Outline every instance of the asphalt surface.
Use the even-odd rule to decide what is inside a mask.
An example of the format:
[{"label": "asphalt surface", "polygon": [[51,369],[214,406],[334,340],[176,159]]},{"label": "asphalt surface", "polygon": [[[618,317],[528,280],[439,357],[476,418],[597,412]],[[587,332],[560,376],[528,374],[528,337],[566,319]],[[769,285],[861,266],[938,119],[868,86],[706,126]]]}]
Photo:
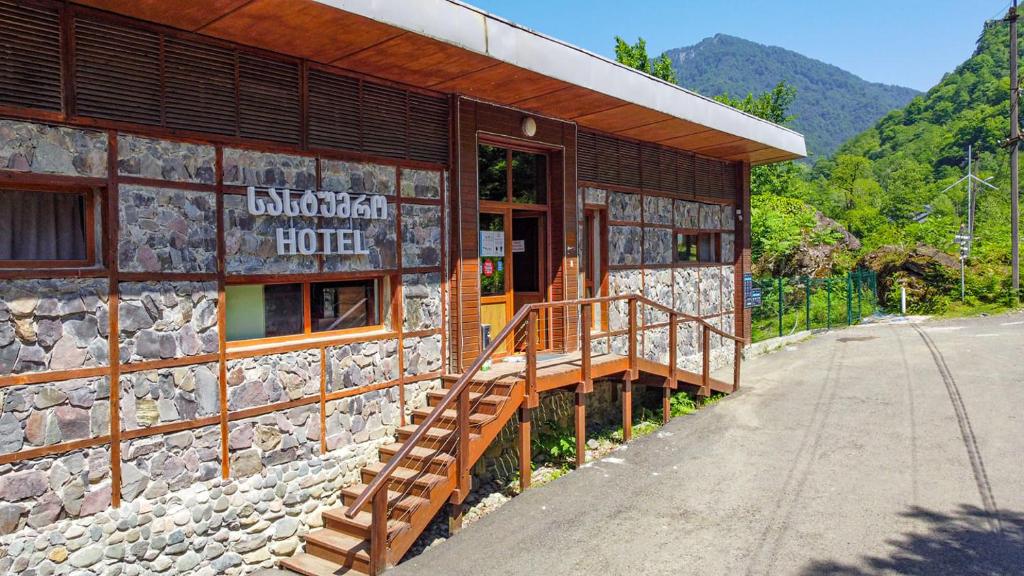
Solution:
[{"label": "asphalt surface", "polygon": [[655,435],[640,439],[604,459],[522,495],[441,544],[399,565],[389,575],[585,574],[589,575],[652,574],[752,575],[777,574],[1024,574],[1024,314],[962,320],[859,327],[833,332],[744,363],[742,391],[695,415],[677,418]]}]

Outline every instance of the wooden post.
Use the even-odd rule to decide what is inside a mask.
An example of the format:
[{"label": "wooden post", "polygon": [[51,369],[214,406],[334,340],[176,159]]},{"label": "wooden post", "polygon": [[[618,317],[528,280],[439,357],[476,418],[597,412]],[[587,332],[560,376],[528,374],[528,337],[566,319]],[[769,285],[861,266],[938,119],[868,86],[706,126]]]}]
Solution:
[{"label": "wooden post", "polygon": [[663,424],[667,424],[670,420],[671,416],[671,411],[670,404],[672,389],[666,386],[667,387],[663,387]]},{"label": "wooden post", "polygon": [[448,524],[449,534],[452,535],[457,534],[461,529],[463,525],[463,520],[465,508],[464,504],[451,501],[448,504]]},{"label": "wooden post", "polygon": [[526,383],[526,405],[531,408],[536,407],[539,403],[539,396],[537,390],[537,319],[538,313],[536,309],[531,309],[528,315],[527,330]]},{"label": "wooden post", "polygon": [[593,391],[592,375],[592,367],[590,338],[591,338],[591,304],[583,304],[581,308],[581,365],[583,392],[588,393]]},{"label": "wooden post", "polygon": [[637,358],[637,301],[635,297],[630,297],[628,301],[629,308],[628,313],[628,335],[629,341],[628,346],[629,356],[628,360],[629,364],[630,379],[634,379],[638,378]]},{"label": "wooden post", "polygon": [[710,396],[710,385],[709,381],[710,377],[710,332],[707,325],[702,325],[702,373],[700,394],[706,397]]},{"label": "wooden post", "polygon": [[456,457],[457,469],[457,498],[456,503],[461,504],[466,498],[471,489],[470,466],[470,448],[469,443],[470,427],[469,418],[470,414],[469,393],[470,388],[467,384],[459,393],[457,400],[457,453]]},{"label": "wooden post", "polygon": [[520,406],[519,415],[519,437],[518,441],[520,485],[520,491],[526,491],[530,486],[532,470],[531,461],[531,411],[529,407],[524,404]]},{"label": "wooden post", "polygon": [[623,429],[623,438],[624,442],[630,442],[632,435],[632,377],[628,370],[624,377],[622,392],[622,407]]},{"label": "wooden post", "polygon": [[576,463],[576,468],[581,467],[586,461],[586,417],[585,394],[581,391],[577,390],[575,394],[575,417]]},{"label": "wooden post", "polygon": [[733,386],[733,392],[739,390],[740,386],[741,359],[742,355],[742,342],[738,340],[734,342],[735,346],[734,351],[734,363]]},{"label": "wooden post", "polygon": [[387,486],[383,486],[373,496],[371,504],[370,560],[369,565],[371,575],[381,574],[386,570],[388,561],[387,522],[388,518],[387,501]]},{"label": "wooden post", "polygon": [[677,314],[671,313],[669,320],[669,372],[667,380],[668,387],[672,389],[676,389],[678,385],[678,378],[677,367],[678,363],[677,338]]}]

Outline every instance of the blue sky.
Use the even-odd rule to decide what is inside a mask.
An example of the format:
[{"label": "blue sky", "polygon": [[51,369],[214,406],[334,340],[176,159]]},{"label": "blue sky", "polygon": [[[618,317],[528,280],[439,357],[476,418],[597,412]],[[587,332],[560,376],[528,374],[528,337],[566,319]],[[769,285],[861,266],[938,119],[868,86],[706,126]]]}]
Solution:
[{"label": "blue sky", "polygon": [[652,55],[671,48],[690,45],[716,33],[726,33],[766,44],[781,46],[845,69],[867,80],[907,86],[921,90],[927,90],[972,53],[983,20],[1005,14],[1010,0],[860,0],[846,3],[833,0],[632,0],[468,0],[471,4],[531,28],[609,57],[613,56],[613,37],[617,34],[630,39],[643,36]]}]

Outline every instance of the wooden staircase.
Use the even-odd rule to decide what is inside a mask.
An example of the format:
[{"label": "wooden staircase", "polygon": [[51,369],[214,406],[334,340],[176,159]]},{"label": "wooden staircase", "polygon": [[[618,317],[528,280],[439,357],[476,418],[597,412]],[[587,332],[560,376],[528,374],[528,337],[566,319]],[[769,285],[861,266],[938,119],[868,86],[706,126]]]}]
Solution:
[{"label": "wooden staircase", "polygon": [[[623,378],[623,416],[625,440],[630,438],[632,382],[638,379],[640,371],[663,378],[666,420],[669,394],[681,383],[694,385],[705,396],[712,390],[731,391],[738,387],[741,339],[725,333],[699,319],[681,314],[637,295],[528,305],[518,312],[464,375],[443,377],[444,389],[427,393],[429,407],[412,411],[412,423],[397,429],[397,442],[379,447],[380,462],[365,466],[361,471],[361,483],[342,489],[343,506],[323,512],[323,527],[305,536],[305,552],[281,561],[282,567],[307,576],[322,576],[348,574],[378,574],[401,559],[443,506],[450,502],[454,527],[461,523],[462,506],[471,487],[470,470],[517,411],[519,415],[520,480],[524,489],[529,483],[530,409],[537,407],[539,391],[574,386],[576,393],[577,464],[583,463],[585,426],[583,395],[592,391],[592,378],[621,374]],[[538,364],[536,330],[539,310],[561,306],[579,305],[583,327],[580,342],[590,343],[590,307],[619,299],[629,299],[629,355],[591,354],[590,346],[582,346],[581,351]],[[670,364],[666,366],[637,358],[637,332],[659,326],[638,326],[637,303],[663,310],[668,315],[671,338]],[[676,364],[675,330],[677,321],[697,322],[703,328],[703,368],[700,374],[682,371]],[[731,384],[709,378],[709,336],[712,332],[736,342],[735,378]],[[525,365],[503,365],[481,372],[485,361],[521,326],[528,337]]]}]

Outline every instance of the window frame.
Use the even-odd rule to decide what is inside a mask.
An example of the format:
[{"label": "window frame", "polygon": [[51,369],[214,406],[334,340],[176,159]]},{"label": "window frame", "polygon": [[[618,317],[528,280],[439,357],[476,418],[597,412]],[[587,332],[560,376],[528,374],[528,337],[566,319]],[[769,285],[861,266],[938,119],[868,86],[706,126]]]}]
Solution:
[{"label": "window frame", "polygon": [[[686,228],[675,228],[673,231],[673,266],[682,268],[691,267],[702,267],[720,265],[721,255],[721,230],[705,230]],[[677,259],[678,251],[678,247],[676,240],[678,235],[692,236],[696,239],[693,247],[695,251],[695,255],[697,259],[684,261]],[[700,260],[700,245],[702,240],[710,236],[711,247],[714,253],[714,259],[710,260]]]},{"label": "window frame", "polygon": [[[70,260],[12,260],[0,259],[0,270],[33,270],[48,269],[57,270],[93,267],[103,260],[98,258],[96,253],[97,219],[96,211],[102,207],[97,208],[96,198],[103,198],[98,189],[86,186],[19,184],[13,184],[0,186],[0,193],[9,192],[24,192],[44,194],[62,194],[83,196],[83,205],[85,253],[86,257],[82,259]],[[99,220],[103,225],[102,234],[106,231],[106,220],[101,216]]]},{"label": "window frame", "polygon": [[[298,279],[291,277],[271,280],[265,279],[253,281],[242,278],[227,278],[225,284],[224,307],[226,320],[226,313],[229,302],[227,287],[233,286],[256,285],[264,286],[271,285],[298,284],[302,289],[303,331],[295,334],[234,340],[228,339],[228,328],[225,320],[225,343],[228,348],[244,347],[265,344],[294,342],[312,339],[320,339],[380,332],[386,332],[390,329],[386,324],[386,306],[393,306],[393,301],[397,296],[394,286],[394,276],[389,274],[365,274],[367,275],[325,276]],[[373,281],[377,283],[376,289],[378,294],[377,313],[379,324],[326,331],[312,331],[312,285],[321,283],[367,281]],[[392,324],[397,320],[391,317]]]}]

